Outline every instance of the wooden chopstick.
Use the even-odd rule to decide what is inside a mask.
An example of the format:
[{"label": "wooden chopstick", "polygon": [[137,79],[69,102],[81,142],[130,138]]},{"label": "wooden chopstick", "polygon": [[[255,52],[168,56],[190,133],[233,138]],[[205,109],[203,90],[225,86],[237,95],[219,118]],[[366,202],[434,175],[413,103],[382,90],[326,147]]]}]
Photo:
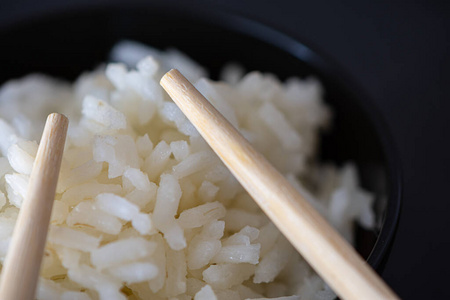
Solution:
[{"label": "wooden chopstick", "polygon": [[399,299],[395,294],[357,253],[290,184],[268,161],[252,147],[249,143],[207,100],[178,70],[171,70],[159,82],[216,153],[268,216],[292,244],[324,279],[341,298],[352,300],[362,300]]},{"label": "wooden chopstick", "polygon": [[2,270],[0,284],[0,300],[30,300],[34,299],[40,267],[46,241],[47,234],[55,193],[64,147],[68,125],[68,119],[63,115],[54,113],[48,116],[30,178],[26,196],[20,210],[6,258]]}]

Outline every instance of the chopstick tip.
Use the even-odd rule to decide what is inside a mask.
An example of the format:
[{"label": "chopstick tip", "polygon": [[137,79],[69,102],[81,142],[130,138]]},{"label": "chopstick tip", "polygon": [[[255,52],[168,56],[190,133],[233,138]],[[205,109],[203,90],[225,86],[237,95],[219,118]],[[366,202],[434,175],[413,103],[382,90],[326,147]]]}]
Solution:
[{"label": "chopstick tip", "polygon": [[68,126],[69,121],[68,119],[65,115],[58,113],[52,113],[48,115],[46,122],[46,124],[52,124],[51,126],[55,127],[59,127],[64,128],[65,131]]},{"label": "chopstick tip", "polygon": [[55,119],[68,120],[68,119],[64,114],[58,113],[50,113],[47,118],[48,119]]},{"label": "chopstick tip", "polygon": [[181,73],[176,69],[172,69],[166,73],[165,74],[161,79],[160,81],[160,85],[164,86],[164,82],[174,80],[175,77],[180,76]]}]

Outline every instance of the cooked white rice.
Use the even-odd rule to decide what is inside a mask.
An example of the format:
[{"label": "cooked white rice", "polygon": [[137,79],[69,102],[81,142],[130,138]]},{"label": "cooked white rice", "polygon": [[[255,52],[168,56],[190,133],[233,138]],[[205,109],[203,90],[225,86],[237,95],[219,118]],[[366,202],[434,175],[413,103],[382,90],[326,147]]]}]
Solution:
[{"label": "cooked white rice", "polygon": [[353,222],[357,221],[366,228],[374,227],[374,216],[371,208],[373,196],[359,187],[355,166],[348,164],[341,168],[317,162],[315,156],[319,130],[327,125],[330,113],[322,98],[323,91],[319,82],[311,77],[305,80],[293,78],[281,83],[274,75],[252,72],[244,76],[241,67],[228,66],[223,75],[224,82],[214,82],[205,78],[205,70],[176,50],[161,52],[133,42],[121,42],[113,50],[111,59],[129,64],[115,63],[83,75],[72,85],[41,75],[30,75],[22,79],[7,82],[0,91],[0,260],[4,261],[16,218],[25,195],[30,174],[46,114],[55,111],[66,114],[71,120],[36,299],[100,299],[104,300],[125,299],[228,299],[332,299],[334,294],[304,261],[265,216],[206,144],[192,125],[158,85],[164,72],[173,67],[180,69],[195,85],[242,133],[257,149],[265,155],[348,240],[352,241]]}]

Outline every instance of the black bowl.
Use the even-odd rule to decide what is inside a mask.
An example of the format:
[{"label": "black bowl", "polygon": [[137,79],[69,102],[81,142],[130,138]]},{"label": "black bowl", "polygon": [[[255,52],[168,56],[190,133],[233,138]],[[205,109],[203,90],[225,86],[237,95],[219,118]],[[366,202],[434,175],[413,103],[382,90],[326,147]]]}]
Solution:
[{"label": "black bowl", "polygon": [[90,69],[107,60],[109,51],[116,42],[123,39],[137,40],[159,48],[176,47],[209,69],[212,78],[217,78],[221,68],[226,62],[234,61],[242,63],[247,70],[258,70],[275,73],[282,79],[292,76],[306,76],[313,75],[319,78],[325,86],[327,102],[333,107],[335,114],[333,129],[323,139],[321,150],[322,159],[341,163],[351,160],[357,163],[363,186],[377,195],[375,210],[381,225],[374,233],[357,228],[357,249],[377,271],[381,271],[383,264],[387,258],[395,233],[400,211],[401,181],[398,161],[384,123],[366,96],[353,81],[331,62],[299,42],[273,29],[241,17],[212,11],[192,11],[186,8],[175,10],[165,7],[152,7],[148,6],[132,7],[123,5],[116,6],[90,8],[35,15],[0,28],[0,37],[2,41],[0,83],[33,72],[40,72],[72,80],[85,70]]}]

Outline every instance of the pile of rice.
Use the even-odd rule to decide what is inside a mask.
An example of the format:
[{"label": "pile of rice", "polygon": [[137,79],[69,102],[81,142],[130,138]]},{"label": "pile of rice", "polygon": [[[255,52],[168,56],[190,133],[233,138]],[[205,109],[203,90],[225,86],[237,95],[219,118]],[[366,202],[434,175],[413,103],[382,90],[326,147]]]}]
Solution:
[{"label": "pile of rice", "polygon": [[341,168],[316,162],[315,156],[319,130],[327,125],[330,113],[322,99],[323,90],[319,82],[311,78],[304,80],[293,78],[281,83],[274,75],[254,72],[244,75],[242,69],[234,65],[228,66],[222,76],[223,82],[214,82],[208,79],[204,69],[176,50],[162,52],[131,42],[122,42],[112,50],[112,59],[124,63],[112,63],[95,71],[81,75],[73,85],[40,75],[33,75],[6,83],[0,91],[0,260],[4,261],[17,215],[25,195],[30,174],[46,116],[51,112],[64,113],[70,118],[70,125],[36,299],[100,299],[104,300],[123,299],[209,299],[332,299],[334,294],[298,254],[260,210],[199,135],[197,131],[160,87],[159,80],[170,67],[177,67],[250,142],[271,161],[350,242],[355,220],[368,229],[374,227],[374,215],[371,208],[373,196],[359,187],[355,166],[348,164]]}]

